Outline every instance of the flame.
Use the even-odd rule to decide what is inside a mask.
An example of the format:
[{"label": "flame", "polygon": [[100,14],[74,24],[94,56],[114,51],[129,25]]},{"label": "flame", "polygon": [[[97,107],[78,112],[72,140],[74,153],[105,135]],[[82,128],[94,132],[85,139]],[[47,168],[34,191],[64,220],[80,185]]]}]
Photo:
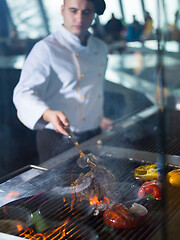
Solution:
[{"label": "flame", "polygon": [[90,198],[90,205],[97,205],[95,204],[99,203],[98,197],[95,195],[94,198]]},{"label": "flame", "polygon": [[21,230],[21,234],[20,232],[19,237],[26,238],[24,239],[39,240],[46,240],[50,238],[51,236],[51,239],[56,239],[60,240],[64,238],[66,235],[66,226],[69,221],[69,219],[67,219],[63,224],[58,227],[54,229],[50,229],[43,233],[37,233],[31,228],[26,227],[25,229],[21,228],[22,227],[21,225],[17,225],[18,230]]},{"label": "flame", "polygon": [[17,229],[19,232],[23,230],[23,226],[21,225],[17,225],[17,227],[16,225]]},{"label": "flame", "polygon": [[13,191],[9,193],[6,195],[6,198],[7,200],[13,198],[14,197],[18,197],[19,196],[19,192]]},{"label": "flame", "polygon": [[96,195],[92,198],[90,198],[89,203],[90,201],[90,205],[98,205],[102,203],[104,203],[109,204],[110,202],[110,200],[106,197],[102,198],[104,199],[99,201],[97,196]]}]

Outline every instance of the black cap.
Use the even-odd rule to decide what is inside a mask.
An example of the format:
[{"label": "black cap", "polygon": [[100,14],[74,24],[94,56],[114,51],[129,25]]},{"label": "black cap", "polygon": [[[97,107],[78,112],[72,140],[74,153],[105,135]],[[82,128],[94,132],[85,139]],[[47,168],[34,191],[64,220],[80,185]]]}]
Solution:
[{"label": "black cap", "polygon": [[106,8],[106,5],[104,0],[87,0],[93,2],[95,8],[95,12],[99,15],[102,15],[104,12]]}]

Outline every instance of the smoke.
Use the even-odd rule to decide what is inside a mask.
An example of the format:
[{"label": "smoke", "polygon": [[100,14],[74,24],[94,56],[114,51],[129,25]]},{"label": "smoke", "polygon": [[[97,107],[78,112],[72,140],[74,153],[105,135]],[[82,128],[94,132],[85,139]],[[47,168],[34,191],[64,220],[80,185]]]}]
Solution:
[{"label": "smoke", "polygon": [[89,177],[84,177],[83,180],[84,181],[80,183],[75,186],[70,187],[72,186],[65,187],[57,186],[51,190],[52,193],[58,195],[70,195],[74,193],[78,193],[84,190],[90,186],[92,182],[92,179]]}]

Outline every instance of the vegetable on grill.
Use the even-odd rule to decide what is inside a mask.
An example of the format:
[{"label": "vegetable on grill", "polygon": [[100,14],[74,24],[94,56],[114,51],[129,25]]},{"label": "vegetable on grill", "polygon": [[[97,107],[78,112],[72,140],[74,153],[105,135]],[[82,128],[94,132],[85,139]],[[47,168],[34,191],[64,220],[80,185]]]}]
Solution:
[{"label": "vegetable on grill", "polygon": [[111,227],[113,228],[120,229],[127,229],[135,227],[139,224],[140,220],[140,217],[134,213],[122,204],[118,203],[119,204],[114,204],[113,206],[105,211],[103,215],[103,219],[105,223],[106,224]]},{"label": "vegetable on grill", "polygon": [[139,198],[143,198],[147,196],[145,195],[152,194],[156,200],[161,200],[162,198],[161,184],[160,182],[156,180],[151,180],[153,181],[149,181],[142,184],[138,192],[138,196]]},{"label": "vegetable on grill", "polygon": [[144,181],[153,180],[157,180],[158,176],[157,169],[157,164],[148,164],[150,165],[145,165],[137,167],[134,171],[134,175],[135,179],[140,180],[146,180]]},{"label": "vegetable on grill", "polygon": [[173,170],[167,173],[167,179],[170,184],[175,187],[180,187],[180,169],[175,169],[177,170]]}]

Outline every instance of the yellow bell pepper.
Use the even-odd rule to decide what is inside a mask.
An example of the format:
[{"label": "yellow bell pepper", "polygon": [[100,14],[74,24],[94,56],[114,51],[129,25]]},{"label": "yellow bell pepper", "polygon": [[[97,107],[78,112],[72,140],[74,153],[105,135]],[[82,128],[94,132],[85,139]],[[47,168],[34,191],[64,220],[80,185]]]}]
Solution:
[{"label": "yellow bell pepper", "polygon": [[173,170],[167,173],[166,178],[167,176],[167,180],[172,186],[176,187],[180,187],[180,169],[175,169],[177,170]]},{"label": "yellow bell pepper", "polygon": [[145,181],[152,180],[157,180],[158,176],[157,169],[157,164],[148,164],[150,165],[145,165],[137,167],[134,171],[134,175],[135,179],[140,180],[147,180]]}]

